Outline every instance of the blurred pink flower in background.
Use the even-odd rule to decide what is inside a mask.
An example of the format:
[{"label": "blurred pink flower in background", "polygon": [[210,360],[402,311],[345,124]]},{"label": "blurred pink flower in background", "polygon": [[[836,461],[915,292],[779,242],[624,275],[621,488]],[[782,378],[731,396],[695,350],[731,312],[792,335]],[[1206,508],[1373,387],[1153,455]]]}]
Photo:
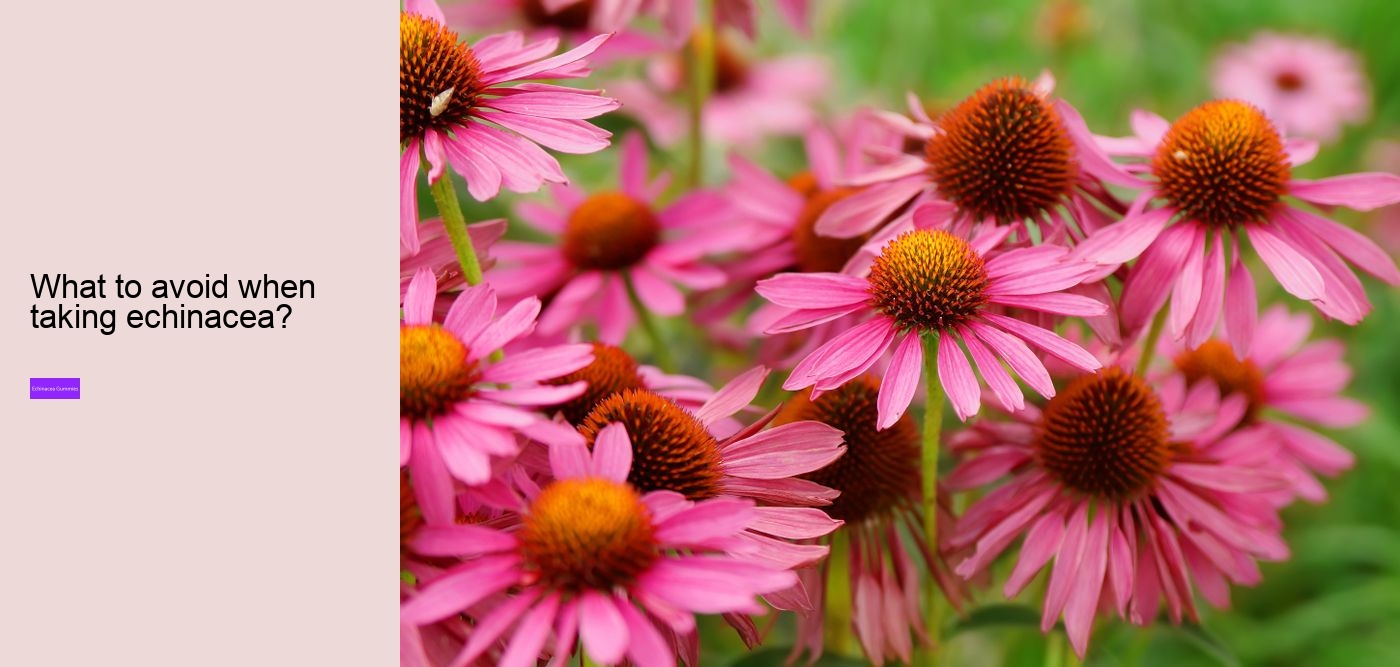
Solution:
[{"label": "blurred pink flower in background", "polygon": [[[678,44],[691,35],[697,24],[697,14],[701,6],[699,0],[639,0],[644,3],[645,11],[657,17],[662,23],[673,40]],[[756,35],[756,20],[759,8],[757,0],[712,0],[716,28],[731,27],[739,30],[752,40]],[[809,0],[775,0],[776,7],[781,17],[794,29],[804,34],[809,30],[810,11]]]},{"label": "blurred pink flower in background", "polygon": [[615,345],[621,343],[637,317],[628,289],[634,290],[640,305],[659,315],[676,316],[685,311],[685,297],[676,285],[697,289],[715,288],[724,282],[723,272],[700,261],[704,256],[729,249],[744,230],[729,226],[728,207],[722,196],[698,189],[667,205],[657,207],[657,200],[670,181],[665,173],[650,181],[645,139],[634,132],[621,143],[619,190],[588,195],[573,186],[555,186],[551,191],[557,208],[530,201],[516,205],[516,212],[528,225],[559,237],[558,243],[544,244],[510,241],[498,242],[493,252],[499,263],[490,276],[504,297],[513,299],[538,296],[548,301],[540,320],[540,332],[547,336],[576,330],[587,321],[598,324],[598,340]]},{"label": "blurred pink flower in background", "polygon": [[1343,125],[1361,122],[1369,115],[1371,102],[1368,81],[1356,54],[1328,40],[1267,32],[1258,33],[1250,42],[1228,45],[1214,63],[1211,82],[1217,97],[1241,99],[1259,106],[1290,135],[1310,137],[1327,143],[1336,139]]},{"label": "blurred pink flower in background", "polygon": [[557,160],[541,149],[540,145],[565,153],[593,153],[608,146],[611,134],[585,121],[617,107],[617,102],[596,92],[522,81],[530,79],[581,78],[591,73],[584,59],[609,38],[602,34],[563,54],[546,58],[559,46],[556,38],[527,43],[519,31],[492,35],[468,45],[444,25],[443,12],[433,0],[408,0],[400,17],[400,138],[401,148],[400,183],[401,245],[411,253],[419,250],[416,186],[422,159],[427,159],[430,183],[440,180],[448,164],[466,180],[470,195],[480,202],[495,197],[502,187],[515,192],[533,192],[547,182],[567,182]]},{"label": "blurred pink flower in background", "polygon": [[[714,88],[705,101],[702,119],[703,131],[707,142],[735,146],[752,146],[768,136],[799,135],[817,120],[816,108],[822,97],[830,91],[831,79],[829,67],[823,58],[810,55],[788,55],[769,58],[751,58],[740,52],[734,43],[720,35],[714,42],[715,71]],[[624,80],[609,85],[609,93],[622,102],[624,112],[637,118],[656,142],[664,146],[673,145],[685,136],[689,122],[685,99],[687,76],[681,54],[674,54],[651,61],[645,80]]]},{"label": "blurred pink flower in background", "polygon": [[571,45],[578,45],[601,33],[612,33],[612,37],[590,57],[591,64],[601,67],[620,59],[637,57],[666,51],[670,48],[663,40],[630,27],[640,5],[640,0],[459,0],[445,3],[443,9],[449,27],[472,33],[491,33],[519,29],[532,40],[555,38]]}]

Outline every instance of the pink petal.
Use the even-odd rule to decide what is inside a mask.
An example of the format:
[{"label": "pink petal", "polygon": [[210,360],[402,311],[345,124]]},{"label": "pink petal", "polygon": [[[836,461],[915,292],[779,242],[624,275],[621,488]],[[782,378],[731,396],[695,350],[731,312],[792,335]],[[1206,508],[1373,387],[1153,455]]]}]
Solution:
[{"label": "pink petal", "polygon": [[441,525],[423,527],[415,535],[412,542],[413,552],[428,556],[474,556],[512,550],[519,544],[513,535],[494,529],[476,525]]},{"label": "pink petal", "polygon": [[[539,347],[515,353],[488,367],[482,374],[483,381],[512,383],[533,382],[558,377],[584,368],[592,362],[592,347],[588,344],[570,344],[550,347]],[[493,349],[482,346],[481,350]],[[487,340],[485,334],[480,340]]]},{"label": "pink petal", "polygon": [[599,431],[595,439],[593,453],[592,474],[618,482],[625,482],[629,474],[633,456],[632,445],[624,424],[612,422]]},{"label": "pink petal", "polygon": [[[556,479],[566,479],[587,477],[593,474],[593,464],[586,443],[582,440],[567,442],[562,442],[548,448],[551,470]],[[625,438],[625,428],[620,424],[611,424],[603,429],[604,432],[610,432],[615,435],[619,429]],[[597,439],[601,440],[603,434],[601,431]]]},{"label": "pink petal", "polygon": [[504,589],[515,583],[515,571],[519,563],[518,558],[513,556],[491,556],[474,560],[464,565],[459,566],[436,578],[422,589],[421,593],[405,602],[400,611],[401,621],[415,625],[426,625],[449,617],[479,601]]},{"label": "pink petal", "polygon": [[1289,194],[1314,204],[1346,206],[1355,210],[1366,211],[1400,202],[1400,176],[1386,173],[1371,172],[1345,175],[1315,180],[1292,179],[1289,183]]},{"label": "pink petal", "polygon": [[455,518],[455,506],[453,498],[452,480],[442,459],[432,432],[426,424],[419,423],[414,426],[414,451],[409,463],[410,474],[414,482],[415,495],[426,522],[430,524],[452,524]]},{"label": "pink petal", "polygon": [[1322,299],[1325,293],[1325,286],[1321,276],[1311,262],[1295,248],[1262,225],[1255,224],[1246,226],[1248,237],[1260,258],[1270,270],[1285,290],[1301,299],[1312,301]]},{"label": "pink petal", "polygon": [[560,602],[559,594],[555,593],[544,597],[539,604],[523,617],[499,662],[497,667],[533,667],[537,664],[539,655],[548,636],[552,630]]},{"label": "pink petal", "polygon": [[749,523],[749,529],[789,539],[812,539],[829,534],[842,525],[841,521],[830,518],[825,512],[813,508],[791,507],[757,507],[753,510],[756,518]]},{"label": "pink petal", "polygon": [[1054,625],[1055,619],[1060,615],[1076,585],[1080,574],[1086,540],[1087,524],[1087,503],[1081,503],[1068,520],[1061,547],[1053,566],[1044,604],[1041,625],[1041,632],[1048,632]]},{"label": "pink petal", "polygon": [[669,516],[663,521],[658,521],[654,535],[659,542],[672,547],[691,546],[702,546],[716,539],[732,537],[745,529],[753,521],[754,509],[752,501],[742,499],[720,497],[696,503]]},{"label": "pink petal", "polygon": [[801,421],[781,425],[731,444],[723,450],[721,467],[730,475],[751,479],[782,479],[819,469],[837,459],[844,451],[841,431],[820,422],[812,421]]},{"label": "pink petal", "polygon": [[975,376],[962,349],[949,331],[939,336],[937,357],[938,375],[948,398],[959,418],[964,421],[977,413],[980,405],[980,390]]},{"label": "pink petal", "polygon": [[627,624],[629,640],[627,648],[627,657],[638,667],[665,667],[676,664],[676,656],[653,624],[630,604],[621,603],[617,606]]},{"label": "pink petal", "polygon": [[623,658],[627,647],[629,636],[627,624],[613,599],[595,591],[589,590],[582,594],[580,605],[580,635],[588,655],[598,662],[604,664],[615,664]]},{"label": "pink petal", "polygon": [[731,416],[751,404],[771,370],[761,365],[745,372],[728,383],[694,413],[696,418],[707,426],[720,419]]},{"label": "pink petal", "polygon": [[864,303],[870,299],[869,284],[865,279],[837,273],[785,273],[757,282],[755,289],[759,294],[777,305],[799,309],[812,309],[831,308]]},{"label": "pink petal", "polygon": [[1391,285],[1400,285],[1400,270],[1393,259],[1373,241],[1355,230],[1332,220],[1298,209],[1287,209],[1284,214],[1316,236],[1340,255],[1367,272]]},{"label": "pink petal", "polygon": [[928,179],[920,175],[908,178],[870,186],[831,205],[817,220],[815,230],[819,235],[841,238],[849,238],[861,235],[873,229],[906,203],[929,186]]},{"label": "pink petal", "polygon": [[432,271],[425,267],[418,270],[410,282],[404,297],[404,302],[402,306],[404,313],[404,323],[411,325],[426,325],[432,323],[432,313],[436,295],[436,278]]},{"label": "pink petal", "polygon": [[1105,575],[1109,531],[1106,519],[1106,508],[1101,508],[1090,525],[1084,547],[1083,560],[1077,574],[1077,580],[1065,606],[1065,625],[1071,644],[1080,658],[1084,658],[1095,612],[1098,607]]},{"label": "pink petal", "polygon": [[1105,265],[1121,264],[1135,259],[1143,253],[1161,233],[1166,225],[1177,212],[1172,208],[1159,208],[1120,221],[1096,232],[1074,249],[1073,256]]},{"label": "pink petal", "polygon": [[400,207],[401,219],[401,245],[411,253],[419,253],[420,245],[417,232],[418,218],[417,191],[417,176],[419,169],[419,145],[417,140],[410,140],[401,157]]},{"label": "pink petal", "polygon": [[1060,549],[1064,530],[1064,517],[1055,513],[1048,513],[1040,518],[1030,529],[1024,541],[1016,564],[1003,589],[1005,597],[1014,598]]},{"label": "pink petal", "polygon": [[797,365],[782,386],[789,391],[801,389],[853,370],[859,372],[870,366],[889,344],[895,334],[893,323],[889,319],[875,318],[837,336],[810,354]]},{"label": "pink petal", "polygon": [[664,316],[674,316],[682,314],[685,309],[685,297],[674,285],[658,277],[653,273],[642,267],[627,273],[642,304],[653,313]]},{"label": "pink petal", "polygon": [[992,389],[999,402],[1009,412],[1016,412],[1024,408],[1024,397],[1020,389],[1001,363],[973,333],[964,328],[960,332],[963,341],[987,385]]},{"label": "pink petal", "polygon": [[1248,358],[1254,341],[1257,316],[1256,292],[1251,275],[1236,255],[1233,260],[1226,286],[1226,301],[1224,315],[1226,335],[1238,360]]},{"label": "pink petal", "polygon": [[1102,365],[1098,359],[1078,345],[1062,338],[1051,331],[1007,317],[992,313],[983,313],[983,317],[989,322],[1064,361],[1087,372],[1097,371]]},{"label": "pink petal", "polygon": [[1048,372],[1044,365],[1021,339],[983,323],[974,322],[965,328],[989,346],[1033,389],[1047,398],[1055,395],[1054,387]]},{"label": "pink petal", "polygon": [[1225,277],[1225,257],[1222,236],[1218,234],[1214,239],[1209,251],[1204,258],[1201,296],[1194,315],[1186,332],[1186,343],[1188,348],[1194,349],[1209,339],[1216,326],[1222,305],[1222,293]]},{"label": "pink petal", "polygon": [[877,400],[878,430],[883,430],[895,424],[904,414],[912,401],[921,377],[923,361],[923,352],[921,339],[917,332],[910,331],[896,347],[878,394]]},{"label": "pink petal", "polygon": [[1175,280],[1169,305],[1168,324],[1170,334],[1175,341],[1184,337],[1186,328],[1195,314],[1200,301],[1204,270],[1205,238],[1205,230],[1199,226],[1190,226],[1191,234],[1188,241],[1188,248],[1185,261]]}]

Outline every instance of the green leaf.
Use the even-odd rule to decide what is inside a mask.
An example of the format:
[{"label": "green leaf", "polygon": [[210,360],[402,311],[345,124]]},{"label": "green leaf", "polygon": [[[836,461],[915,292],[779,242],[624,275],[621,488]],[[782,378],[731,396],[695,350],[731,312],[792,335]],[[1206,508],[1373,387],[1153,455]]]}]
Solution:
[{"label": "green leaf", "polygon": [[944,634],[949,637],[965,631],[988,627],[1014,626],[1021,627],[1039,627],[1040,619],[1040,611],[1022,604],[998,603],[980,606],[973,610],[966,619],[962,619]]},{"label": "green leaf", "polygon": [[[788,655],[792,651],[792,647],[770,647],[746,654],[731,663],[729,667],[782,667],[786,665]],[[814,667],[868,667],[868,662],[860,659],[826,653],[814,663]]]},{"label": "green leaf", "polygon": [[1197,648],[1220,664],[1229,667],[1237,667],[1241,665],[1240,661],[1220,639],[1201,626],[1196,624],[1186,623],[1176,627],[1178,634],[1189,640]]}]

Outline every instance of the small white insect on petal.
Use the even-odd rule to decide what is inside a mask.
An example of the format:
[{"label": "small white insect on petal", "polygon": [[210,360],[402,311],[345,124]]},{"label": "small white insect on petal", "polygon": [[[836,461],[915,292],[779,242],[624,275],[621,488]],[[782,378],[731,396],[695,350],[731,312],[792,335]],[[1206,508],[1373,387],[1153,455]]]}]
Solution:
[{"label": "small white insect on petal", "polygon": [[438,117],[445,111],[454,93],[455,87],[452,87],[445,90],[434,97],[431,102],[429,110],[432,117]]}]

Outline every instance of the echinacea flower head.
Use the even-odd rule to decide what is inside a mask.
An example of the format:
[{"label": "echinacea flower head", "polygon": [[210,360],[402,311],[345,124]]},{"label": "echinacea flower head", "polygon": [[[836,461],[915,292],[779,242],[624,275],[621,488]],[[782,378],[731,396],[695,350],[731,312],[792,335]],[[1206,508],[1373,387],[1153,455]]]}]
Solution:
[{"label": "echinacea flower head", "polygon": [[617,394],[630,390],[646,390],[674,401],[683,408],[695,411],[714,395],[714,389],[702,380],[682,375],[667,374],[652,366],[643,365],[621,348],[609,344],[594,342],[593,347],[593,361],[585,367],[546,382],[555,385],[567,385],[577,382],[587,383],[583,393],[555,407],[571,425],[579,426],[600,402]]},{"label": "echinacea flower head", "polygon": [[872,186],[827,210],[817,223],[818,233],[845,238],[869,232],[906,205],[931,207],[931,214],[943,217],[943,226],[966,233],[975,224],[1016,224],[1031,222],[1042,225],[1045,239],[1064,233],[1066,216],[1077,223],[1072,231],[1092,230],[1098,221],[1084,201],[1086,193],[1100,200],[1111,199],[1099,180],[1117,183],[1130,182],[1097,147],[1077,111],[1063,101],[1052,97],[1053,80],[1047,75],[1032,83],[1016,76],[991,81],[933,121],[915,98],[910,101],[912,120],[886,114],[886,120],[923,145],[919,154],[897,154],[883,168],[871,170],[853,182]]},{"label": "echinacea flower head", "polygon": [[[825,562],[820,569],[799,571],[817,612],[800,618],[795,652],[806,651],[813,662],[822,654],[826,592],[830,576],[849,576],[853,604],[851,620],[866,655],[877,666],[888,657],[910,662],[915,636],[925,640],[918,600],[922,577],[933,576],[956,606],[961,604],[962,590],[938,548],[928,543],[919,504],[921,443],[919,431],[909,416],[903,416],[889,428],[877,429],[879,379],[866,374],[813,400],[809,390],[796,394],[783,405],[773,423],[780,424],[811,419],[843,431],[846,453],[828,465],[803,477],[841,492],[824,510],[833,518],[846,522],[838,531],[847,538],[849,572],[838,572]],[[940,503],[938,526],[953,527],[953,516]],[[910,557],[911,539],[922,562]],[[830,542],[837,534],[822,540]]]},{"label": "echinacea flower head", "polygon": [[517,525],[506,528],[466,525],[424,527],[412,547],[424,555],[461,558],[462,562],[428,583],[401,607],[401,622],[416,626],[437,622],[493,597],[497,603],[481,613],[454,665],[465,665],[490,654],[493,663],[508,667],[535,665],[543,656],[566,660],[581,639],[583,649],[594,662],[611,665],[626,659],[642,667],[677,664],[672,637],[693,635],[696,614],[761,613],[756,596],[795,585],[793,573],[730,553],[735,537],[757,518],[752,501],[723,497],[696,503],[670,491],[641,492],[626,482],[633,457],[624,426],[612,426],[599,433],[592,452],[576,441],[550,451],[555,480],[528,498]]},{"label": "echinacea flower head", "polygon": [[1344,358],[1345,349],[1340,340],[1330,339],[1307,342],[1313,323],[1307,315],[1290,313],[1280,305],[1266,311],[1259,321],[1249,355],[1240,360],[1227,342],[1212,338],[1191,351],[1177,344],[1163,343],[1167,358],[1172,359],[1172,372],[1180,373],[1188,383],[1209,382],[1217,386],[1222,395],[1238,394],[1248,400],[1242,426],[1256,425],[1278,443],[1281,456],[1278,465],[1291,483],[1290,495],[1320,503],[1328,495],[1313,473],[1334,476],[1354,465],[1354,455],[1338,443],[1308,427],[1347,428],[1360,424],[1370,413],[1364,404],[1340,394],[1353,375]]},{"label": "echinacea flower head", "polygon": [[836,494],[831,489],[799,478],[837,459],[844,450],[841,433],[830,426],[810,421],[793,422],[761,431],[762,422],[726,437],[718,437],[713,429],[721,421],[748,407],[769,371],[760,367],[737,377],[719,390],[710,400],[694,411],[681,407],[676,401],[646,390],[626,390],[598,402],[579,428],[590,444],[610,424],[623,424],[629,433],[633,456],[628,482],[641,491],[670,490],[696,501],[726,495],[748,497],[777,505],[819,506],[828,504]]},{"label": "echinacea flower head", "polygon": [[1021,408],[1024,397],[1001,360],[1044,397],[1055,395],[1045,365],[1027,348],[1027,342],[1081,369],[1092,372],[1101,363],[1082,348],[1045,329],[996,312],[999,305],[1062,315],[1099,316],[1107,306],[1087,297],[1059,292],[1080,282],[1096,268],[1086,263],[1066,261],[1067,250],[1050,244],[993,253],[1009,231],[1003,227],[969,241],[943,230],[912,229],[885,244],[864,278],[836,273],[783,274],[758,283],[757,291],[769,300],[794,311],[769,328],[774,332],[798,330],[857,313],[869,319],[832,338],[796,366],[783,386],[790,391],[812,386],[818,393],[837,388],[866,371],[893,345],[894,351],[878,399],[879,428],[889,428],[909,408],[925,364],[921,337],[937,336],[937,374],[958,416],[964,420],[978,412],[980,387],[966,355],[970,353],[988,386],[1009,411]]},{"label": "echinacea flower head", "polygon": [[592,360],[589,345],[544,346],[497,361],[490,355],[532,328],[540,307],[537,299],[525,299],[497,317],[495,290],[486,283],[463,290],[441,323],[433,320],[432,311],[436,292],[434,276],[426,267],[417,273],[404,299],[400,347],[401,438],[400,465],[408,465],[424,516],[431,523],[449,522],[456,516],[452,508],[453,477],[468,485],[484,484],[492,478],[491,458],[509,458],[519,451],[517,435],[525,435],[549,444],[576,439],[569,428],[555,424],[530,411],[535,406],[552,405],[579,395],[585,388],[581,382],[562,386],[540,385],[541,381],[582,368]]},{"label": "echinacea flower head", "polygon": [[529,225],[558,237],[551,245],[502,240],[493,250],[500,264],[492,272],[502,296],[513,299],[534,296],[549,298],[540,321],[540,334],[550,335],[575,331],[587,321],[598,324],[598,340],[615,345],[621,343],[637,316],[627,290],[631,288],[642,306],[659,315],[674,316],[685,311],[684,295],[676,285],[697,289],[713,288],[724,282],[723,272],[702,262],[705,256],[733,247],[737,233],[723,224],[728,220],[728,207],[722,198],[708,191],[696,190],[667,205],[659,205],[657,200],[670,179],[664,175],[648,181],[647,149],[643,138],[635,132],[622,141],[620,189],[588,194],[570,186],[557,186],[552,190],[557,208],[530,202],[521,203],[516,210]]},{"label": "echinacea flower head", "polygon": [[1258,106],[1292,135],[1308,137],[1326,142],[1336,139],[1344,125],[1363,121],[1370,112],[1370,93],[1366,76],[1356,54],[1326,39],[1262,32],[1246,43],[1229,45],[1213,63],[1211,83],[1216,96],[1245,100]]},{"label": "echinacea flower head", "polygon": [[1253,429],[1234,431],[1246,407],[1242,396],[1221,397],[1215,386],[1201,382],[1189,388],[1179,375],[1153,385],[1114,365],[1101,371],[1074,379],[1042,407],[1028,406],[1006,422],[982,422],[952,439],[954,452],[971,454],[946,480],[950,490],[966,490],[1006,480],[974,503],[959,520],[953,547],[975,546],[975,552],[956,569],[965,578],[981,573],[1019,537],[1025,536],[1016,564],[1003,589],[1008,598],[1017,595],[1046,565],[1051,565],[1042,614],[1042,631],[1049,631],[1062,615],[1073,648],[1083,658],[1096,612],[1110,609],[1136,623],[1151,623],[1164,599],[1171,620],[1199,619],[1193,588],[1214,606],[1228,605],[1228,583],[1253,584],[1261,578],[1256,561],[1286,558],[1276,507],[1267,496],[1286,482],[1270,468],[1269,436]]},{"label": "echinacea flower head", "polygon": [[1124,284],[1122,322],[1128,331],[1139,331],[1171,299],[1167,323],[1171,336],[1194,348],[1209,337],[1223,310],[1226,336],[1240,357],[1247,354],[1258,312],[1253,278],[1241,259],[1246,240],[1286,292],[1314,304],[1324,315],[1354,325],[1370,311],[1370,303],[1350,263],[1392,285],[1400,284],[1400,273],[1393,259],[1358,231],[1287,202],[1288,195],[1319,207],[1340,205],[1363,211],[1400,201],[1400,175],[1366,173],[1311,180],[1295,178],[1291,170],[1315,156],[1316,142],[1285,139],[1261,109],[1239,100],[1218,100],[1199,105],[1172,123],[1142,111],[1134,115],[1135,138],[1106,140],[1112,152],[1144,159],[1133,168],[1152,175],[1152,181],[1138,184],[1142,191],[1122,220],[1100,230],[1075,249],[1075,256],[1113,267],[1138,258]]},{"label": "echinacea flower head", "polygon": [[427,159],[430,183],[442,178],[448,164],[466,180],[471,197],[483,201],[497,195],[502,187],[517,192],[532,192],[545,183],[566,181],[557,161],[539,146],[567,153],[592,153],[607,146],[610,134],[585,121],[617,107],[617,102],[592,91],[522,81],[529,79],[579,78],[590,74],[584,59],[609,37],[602,34],[563,54],[545,59],[558,46],[555,38],[526,44],[521,33],[512,32],[489,36],[471,44],[459,41],[458,34],[446,27],[441,9],[431,0],[409,0],[400,16],[401,245],[412,253],[418,250],[416,185],[422,157]]}]

